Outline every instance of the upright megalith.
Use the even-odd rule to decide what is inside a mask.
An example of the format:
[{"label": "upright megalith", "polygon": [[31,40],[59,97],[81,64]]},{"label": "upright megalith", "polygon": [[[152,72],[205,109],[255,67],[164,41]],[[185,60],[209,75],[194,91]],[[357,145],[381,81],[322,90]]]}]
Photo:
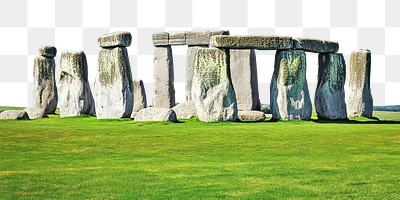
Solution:
[{"label": "upright megalith", "polygon": [[102,48],[99,53],[98,62],[98,68],[95,83],[95,103],[96,117],[99,119],[129,118],[131,114],[133,106],[133,92],[132,77],[128,54],[126,47],[130,46],[132,38],[131,34],[128,32],[118,32],[101,36],[98,40],[99,44]]},{"label": "upright megalith", "polygon": [[229,53],[230,55],[230,68],[232,83],[235,91],[238,110],[260,110],[260,104],[258,87],[257,68],[256,57],[254,49],[230,49]]},{"label": "upright megalith", "polygon": [[347,101],[347,108],[348,116],[352,117],[355,116],[361,116],[371,118],[373,110],[373,99],[371,94],[370,85],[371,58],[371,52],[368,50],[358,50],[351,53],[350,62],[350,74],[349,91],[349,95]]},{"label": "upright megalith", "polygon": [[238,112],[234,89],[231,83],[229,68],[229,54],[228,50],[213,48],[206,48],[204,49],[199,49],[196,53],[192,87],[192,95],[193,99],[199,119],[206,122],[219,121],[236,121]]},{"label": "upright megalith", "polygon": [[81,114],[89,114],[90,111],[94,102],[94,101],[88,80],[88,69],[86,57],[85,53],[82,51],[64,51],[61,55],[61,62],[60,66],[61,68],[59,92],[60,104],[60,117],[65,117],[78,116]]},{"label": "upright megalith", "polygon": [[187,52],[186,67],[186,81],[185,88],[186,86],[186,91],[185,96],[186,94],[186,100],[188,101],[192,100],[192,89],[193,73],[195,62],[195,57],[198,50],[198,49],[207,48],[209,47],[207,46],[188,46]]},{"label": "upright megalith", "polygon": [[144,85],[142,80],[135,80],[133,81],[134,99],[133,112],[137,112],[147,107],[147,103],[145,90]]},{"label": "upright megalith", "polygon": [[57,52],[56,48],[52,46],[42,46],[39,51],[41,55],[36,57],[34,61],[34,100],[33,104],[34,108],[40,108],[45,109],[45,114],[50,114],[55,113],[57,106],[58,100],[58,96],[55,78],[55,62],[54,58]]},{"label": "upright megalith", "polygon": [[329,119],[343,119],[347,118],[346,106],[345,99],[345,92],[344,88],[346,75],[346,67],[344,58],[341,53],[330,53],[324,54],[320,53],[318,59],[319,66],[318,73],[318,80],[317,87],[315,95],[315,106],[318,118]]},{"label": "upright megalith", "polygon": [[276,51],[274,71],[270,87],[272,118],[274,119],[297,120],[308,120],[311,118],[312,110],[312,106],[309,94],[306,76],[306,53],[302,50],[283,50],[283,51]]},{"label": "upright megalith", "polygon": [[153,100],[154,107],[170,108],[174,107],[175,103],[174,75],[174,71],[173,58],[171,46],[167,45],[168,46],[159,46],[155,47],[154,60],[154,66],[153,70],[154,76],[154,102]]}]

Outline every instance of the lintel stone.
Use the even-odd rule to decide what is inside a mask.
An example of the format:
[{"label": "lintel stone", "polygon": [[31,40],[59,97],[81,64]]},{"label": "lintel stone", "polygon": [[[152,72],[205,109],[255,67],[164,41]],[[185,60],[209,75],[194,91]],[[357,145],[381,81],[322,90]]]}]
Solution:
[{"label": "lintel stone", "polygon": [[338,51],[339,50],[339,46],[338,42],[334,41],[330,41],[314,39],[306,38],[296,38],[294,39],[293,40],[293,44],[295,49],[308,51],[318,53],[334,53]]},{"label": "lintel stone", "polygon": [[210,40],[210,46],[215,47],[221,48],[240,49],[249,49],[270,50],[281,50],[294,48],[293,47],[292,37],[282,36],[241,36],[221,35],[216,36],[212,36]]}]

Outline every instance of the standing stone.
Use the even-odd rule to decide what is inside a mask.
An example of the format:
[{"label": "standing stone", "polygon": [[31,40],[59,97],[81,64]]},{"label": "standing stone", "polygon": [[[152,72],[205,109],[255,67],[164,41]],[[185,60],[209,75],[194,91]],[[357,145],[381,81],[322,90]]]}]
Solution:
[{"label": "standing stone", "polygon": [[161,46],[155,47],[154,58],[154,99],[153,104],[154,102],[154,107],[171,108],[175,105],[175,99],[174,78],[174,74],[173,59],[171,46]]},{"label": "standing stone", "polygon": [[368,50],[359,50],[351,52],[350,65],[350,75],[349,90],[350,94],[347,100],[347,106],[348,116],[352,117],[357,116],[361,116],[371,118],[373,110],[373,99],[371,94],[370,85],[371,58],[371,52]]},{"label": "standing stone", "polygon": [[304,50],[284,50],[282,51],[277,51],[275,58],[275,66],[270,89],[271,99],[272,119],[298,120],[307,120],[311,119],[312,110],[312,106],[309,94],[306,76],[306,56]]},{"label": "standing stone", "polygon": [[233,86],[236,94],[236,98],[238,110],[260,110],[260,104],[258,88],[257,69],[255,50],[251,49],[246,49],[242,50],[236,49],[230,49],[230,69],[232,81]]},{"label": "standing stone", "polygon": [[[58,97],[56,84],[55,79],[55,61],[53,57],[37,56],[34,61],[34,97],[33,108],[40,108],[45,109],[45,114],[54,114],[57,107]],[[56,47],[52,47],[53,51]],[[55,55],[54,50],[52,55]],[[47,50],[47,45],[46,48]]]},{"label": "standing stone", "polygon": [[61,68],[59,93],[60,99],[60,118],[65,117],[78,116],[81,114],[89,114],[92,107],[93,102],[94,102],[88,80],[88,70],[85,52],[81,51],[76,52],[70,51],[64,51],[61,56]]},{"label": "standing stone", "polygon": [[229,60],[227,50],[225,50],[214,48],[209,48],[205,49],[199,49],[196,56],[192,87],[192,95],[193,99],[199,119],[206,122],[219,121],[237,121],[237,105],[235,96],[235,92],[231,83],[229,68]]},{"label": "standing stone", "polygon": [[53,58],[55,57],[57,53],[57,49],[53,46],[45,45],[41,47],[40,46],[39,52],[41,56],[50,57],[48,58]]},{"label": "standing stone", "polygon": [[137,112],[147,107],[146,95],[144,85],[142,80],[134,80],[133,83],[134,99],[133,112]]},{"label": "standing stone", "polygon": [[[188,46],[187,52],[186,69],[186,99],[187,101],[192,100],[192,87],[193,73],[195,62],[195,57],[198,49],[207,48],[209,47],[207,46]],[[179,116],[178,117],[179,119]]]},{"label": "standing stone", "polygon": [[318,118],[329,119],[343,119],[347,118],[344,87],[346,74],[346,67],[344,58],[341,53],[330,53],[326,54],[319,54],[319,59],[318,82],[316,91],[315,96],[315,106]]},{"label": "standing stone", "polygon": [[[129,118],[133,109],[133,92],[132,77],[128,54],[126,48],[127,42],[118,41],[111,40],[104,40],[107,41],[114,41],[113,44],[123,44],[122,46],[103,48],[100,50],[98,60],[98,68],[95,83],[95,97],[96,101],[95,103],[96,117],[99,119]],[[127,36],[119,38],[126,38]]]}]

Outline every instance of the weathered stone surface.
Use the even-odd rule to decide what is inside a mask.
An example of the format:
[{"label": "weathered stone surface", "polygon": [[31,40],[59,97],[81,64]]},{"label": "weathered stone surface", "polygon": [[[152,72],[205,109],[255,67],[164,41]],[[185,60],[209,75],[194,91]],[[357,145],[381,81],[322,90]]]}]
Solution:
[{"label": "weathered stone surface", "polygon": [[261,109],[260,110],[266,114],[272,114],[270,105],[266,104],[261,104]]},{"label": "weathered stone surface", "polygon": [[277,51],[275,58],[275,66],[270,88],[272,117],[274,119],[297,120],[308,120],[311,118],[312,110],[312,106],[309,94],[306,76],[306,56],[304,50],[286,50],[282,51]]},{"label": "weathered stone surface", "polygon": [[29,120],[29,116],[28,115],[25,111],[17,110],[7,110],[0,112],[0,120]]},{"label": "weathered stone surface", "polygon": [[175,113],[172,109],[166,108],[160,108],[151,107],[140,110],[138,113],[135,117],[135,121],[165,121],[176,122],[177,120],[176,114]]},{"label": "weathered stone surface", "polygon": [[207,48],[209,47],[207,46],[189,46],[187,50],[186,70],[186,100],[192,100],[192,87],[193,73],[195,62],[195,57],[198,49]]},{"label": "weathered stone surface", "polygon": [[346,119],[347,117],[345,98],[345,92],[344,88],[346,75],[346,67],[344,58],[341,53],[330,53],[326,54],[319,54],[319,61],[318,80],[317,87],[315,95],[315,106],[318,118],[329,119]]},{"label": "weathered stone surface", "polygon": [[57,49],[53,46],[45,45],[41,47],[40,46],[39,52],[41,56],[49,57],[51,58],[55,57],[57,53]]},{"label": "weathered stone surface", "polygon": [[130,46],[132,41],[132,37],[130,33],[128,32],[116,32],[112,33],[103,35],[98,38],[98,42],[100,47],[126,47]]},{"label": "weathered stone surface", "polygon": [[348,116],[352,117],[355,116],[361,116],[371,118],[373,111],[373,99],[371,94],[370,85],[371,59],[371,52],[368,50],[360,50],[351,52],[350,63],[350,70],[349,95],[347,101],[347,108]]},{"label": "weathered stone surface", "polygon": [[260,110],[260,104],[258,87],[257,68],[256,57],[254,49],[230,49],[230,68],[232,83],[235,91],[238,110]]},{"label": "weathered stone surface", "polygon": [[73,52],[75,51],[64,51],[61,56],[61,70],[59,86],[60,112],[60,118],[65,117],[78,116],[81,114],[89,114],[92,107],[94,101],[88,80],[88,69],[85,52],[81,51]]},{"label": "weathered stone surface", "polygon": [[209,48],[207,49],[199,49],[196,55],[195,65],[193,77],[192,90],[192,95],[193,99],[199,119],[206,122],[219,121],[237,121],[237,105],[234,90],[230,80],[229,65],[228,56],[226,50],[223,50],[215,48]]},{"label": "weathered stone surface", "polygon": [[297,38],[293,39],[295,49],[308,51],[318,53],[334,53],[338,51],[339,50],[339,46],[338,42],[334,41],[330,41],[314,39],[306,38]]},{"label": "weathered stone surface", "polygon": [[162,32],[158,33],[154,33],[152,37],[153,39],[153,45],[156,46],[164,46],[169,45],[169,33],[167,32]]},{"label": "weathered stone surface", "polygon": [[147,107],[147,103],[145,90],[144,85],[142,80],[134,80],[133,83],[134,99],[133,112],[138,112],[138,111]]},{"label": "weathered stone surface", "polygon": [[54,58],[50,58],[42,56],[37,56],[34,61],[34,97],[33,108],[41,108],[45,109],[47,114],[53,114],[57,107],[58,100],[58,96],[55,78],[55,62]]},{"label": "weathered stone surface", "polygon": [[110,49],[103,49],[99,52],[98,67],[95,83],[95,102],[96,118],[101,119],[126,118],[130,117],[133,107],[133,90],[131,70],[127,51],[125,47],[117,47]]},{"label": "weathered stone surface", "polygon": [[28,115],[30,120],[31,119],[46,118],[49,116],[45,113],[45,109],[39,108],[26,108],[22,111],[25,111]]},{"label": "weathered stone surface", "polygon": [[278,36],[239,36],[221,35],[216,36],[212,36],[210,40],[210,46],[215,47],[223,48],[244,49],[249,49],[270,50],[278,50],[289,49],[293,47],[292,37]]},{"label": "weathered stone surface", "polygon": [[155,48],[154,57],[154,102],[153,100],[154,107],[171,108],[175,105],[175,97],[174,80],[173,59],[171,46],[161,46]]},{"label": "weathered stone surface", "polygon": [[217,31],[198,31],[186,32],[186,44],[189,45],[209,45],[211,36],[218,35],[229,35],[229,31],[219,30],[215,30]]},{"label": "weathered stone surface", "polygon": [[129,117],[132,119],[133,119],[137,116],[138,112],[132,112],[131,116]]},{"label": "weathered stone surface", "polygon": [[169,45],[185,45],[186,43],[186,32],[169,32],[169,42],[168,40]]},{"label": "weathered stone surface", "polygon": [[248,110],[244,111],[238,111],[238,118],[242,121],[247,121],[260,122],[265,121],[265,117],[266,119],[264,112],[258,111],[251,110],[253,111],[251,111]]},{"label": "weathered stone surface", "polygon": [[195,115],[196,117],[196,108],[193,101],[189,100],[190,101],[187,101],[180,103],[174,107],[172,108],[175,112],[177,116],[177,118],[182,119],[189,119],[194,117]]}]

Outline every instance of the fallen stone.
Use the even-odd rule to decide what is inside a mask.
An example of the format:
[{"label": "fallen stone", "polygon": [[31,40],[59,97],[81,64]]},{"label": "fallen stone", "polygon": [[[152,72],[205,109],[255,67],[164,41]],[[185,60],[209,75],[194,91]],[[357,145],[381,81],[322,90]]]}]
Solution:
[{"label": "fallen stone", "polygon": [[260,122],[265,121],[265,117],[266,119],[264,112],[260,111],[248,110],[244,111],[238,111],[238,118],[242,121],[256,122]]},{"label": "fallen stone", "polygon": [[174,107],[172,108],[175,112],[177,116],[178,119],[189,119],[194,117],[195,115],[196,117],[196,108],[193,101],[189,100],[190,101],[187,101],[180,103]]},{"label": "fallen stone", "polygon": [[272,117],[273,119],[296,120],[307,120],[311,119],[312,110],[312,106],[309,94],[306,76],[306,56],[304,50],[286,50],[282,51],[277,51],[275,58],[275,66],[270,88]]},{"label": "fallen stone", "polygon": [[204,49],[199,49],[196,55],[196,58],[193,76],[192,91],[192,95],[193,99],[199,119],[206,122],[221,121],[237,121],[237,105],[234,90],[230,80],[229,65],[228,54],[226,50],[214,48],[206,48]]},{"label": "fallen stone", "polygon": [[134,99],[133,104],[134,102],[133,108],[133,112],[137,112],[147,107],[147,103],[145,90],[144,85],[142,80],[134,80],[133,83]]},{"label": "fallen stone", "polygon": [[128,32],[116,32],[112,33],[103,35],[98,38],[98,42],[100,47],[128,47],[130,46],[132,41],[132,37],[130,33]]},{"label": "fallen stone", "polygon": [[154,33],[152,37],[153,41],[153,45],[156,46],[165,46],[169,45],[169,33],[165,32],[162,32],[158,33]]},{"label": "fallen stone", "polygon": [[45,112],[45,109],[37,108],[26,108],[22,111],[25,111],[28,115],[29,119],[48,118],[48,116]]},{"label": "fallen stone", "polygon": [[117,47],[110,49],[101,49],[99,53],[98,62],[98,68],[95,83],[95,103],[96,117],[99,119],[106,119],[129,118],[133,109],[133,89],[131,71],[128,54],[125,47]]},{"label": "fallen stone", "polygon": [[197,52],[198,49],[207,48],[209,47],[207,46],[189,46],[187,50],[186,70],[186,85],[185,83],[186,91],[186,100],[192,100],[192,87],[193,73],[195,62],[195,56]]},{"label": "fallen stone", "polygon": [[334,41],[319,40],[315,39],[303,38],[297,38],[293,39],[295,49],[308,51],[318,53],[334,53],[338,51],[339,50],[339,46],[338,42]]},{"label": "fallen stone", "polygon": [[254,49],[230,49],[230,68],[232,83],[235,91],[238,110],[260,110],[260,104],[258,87],[257,68],[256,57]]},{"label": "fallen stone", "polygon": [[189,45],[195,45],[200,46],[207,45],[207,47],[210,43],[210,40],[211,36],[218,35],[229,35],[229,31],[219,30],[217,31],[198,31],[186,32],[186,44]]},{"label": "fallen stone", "polygon": [[171,46],[160,46],[155,48],[154,57],[154,71],[153,69],[154,77],[154,102],[153,100],[154,107],[168,108],[172,108],[175,104],[175,97],[174,80],[173,59]]},{"label": "fallen stone", "polygon": [[85,52],[81,51],[73,52],[75,51],[64,51],[61,56],[61,70],[59,86],[60,112],[60,118],[78,116],[81,114],[89,114],[91,109],[94,101],[88,80],[88,69]]},{"label": "fallen stone", "polygon": [[210,40],[210,46],[215,47],[221,48],[244,49],[249,49],[270,50],[278,50],[289,49],[293,48],[292,37],[272,36],[242,36],[220,35],[212,36]]},{"label": "fallen stone", "polygon": [[46,114],[54,114],[57,107],[58,100],[58,96],[55,78],[55,62],[54,58],[50,58],[42,56],[37,56],[34,61],[34,95],[33,108],[42,108],[46,110]]},{"label": "fallen stone", "polygon": [[29,120],[29,116],[28,115],[25,111],[17,110],[6,110],[2,112],[0,112],[0,120]]},{"label": "fallen stone", "polygon": [[341,53],[329,53],[327,54],[319,54],[319,59],[318,80],[317,87],[315,95],[315,106],[318,118],[335,120],[336,119],[346,119],[347,117],[345,98],[345,92],[344,88],[346,76],[346,67],[344,58]]},{"label": "fallen stone", "polygon": [[177,118],[175,113],[172,109],[166,108],[158,108],[150,107],[140,110],[138,113],[135,117],[134,121],[162,121],[177,122]]},{"label": "fallen stone", "polygon": [[45,46],[40,47],[39,52],[41,56],[43,56],[53,58],[55,57],[57,53],[57,49],[53,46],[43,45]]},{"label": "fallen stone", "polygon": [[171,45],[185,45],[186,43],[186,32],[169,32],[168,44]]},{"label": "fallen stone", "polygon": [[350,68],[349,95],[347,101],[347,108],[348,116],[353,117],[363,116],[371,119],[373,111],[373,99],[371,94],[370,85],[371,59],[371,52],[368,50],[359,50],[351,52],[350,63]]}]

